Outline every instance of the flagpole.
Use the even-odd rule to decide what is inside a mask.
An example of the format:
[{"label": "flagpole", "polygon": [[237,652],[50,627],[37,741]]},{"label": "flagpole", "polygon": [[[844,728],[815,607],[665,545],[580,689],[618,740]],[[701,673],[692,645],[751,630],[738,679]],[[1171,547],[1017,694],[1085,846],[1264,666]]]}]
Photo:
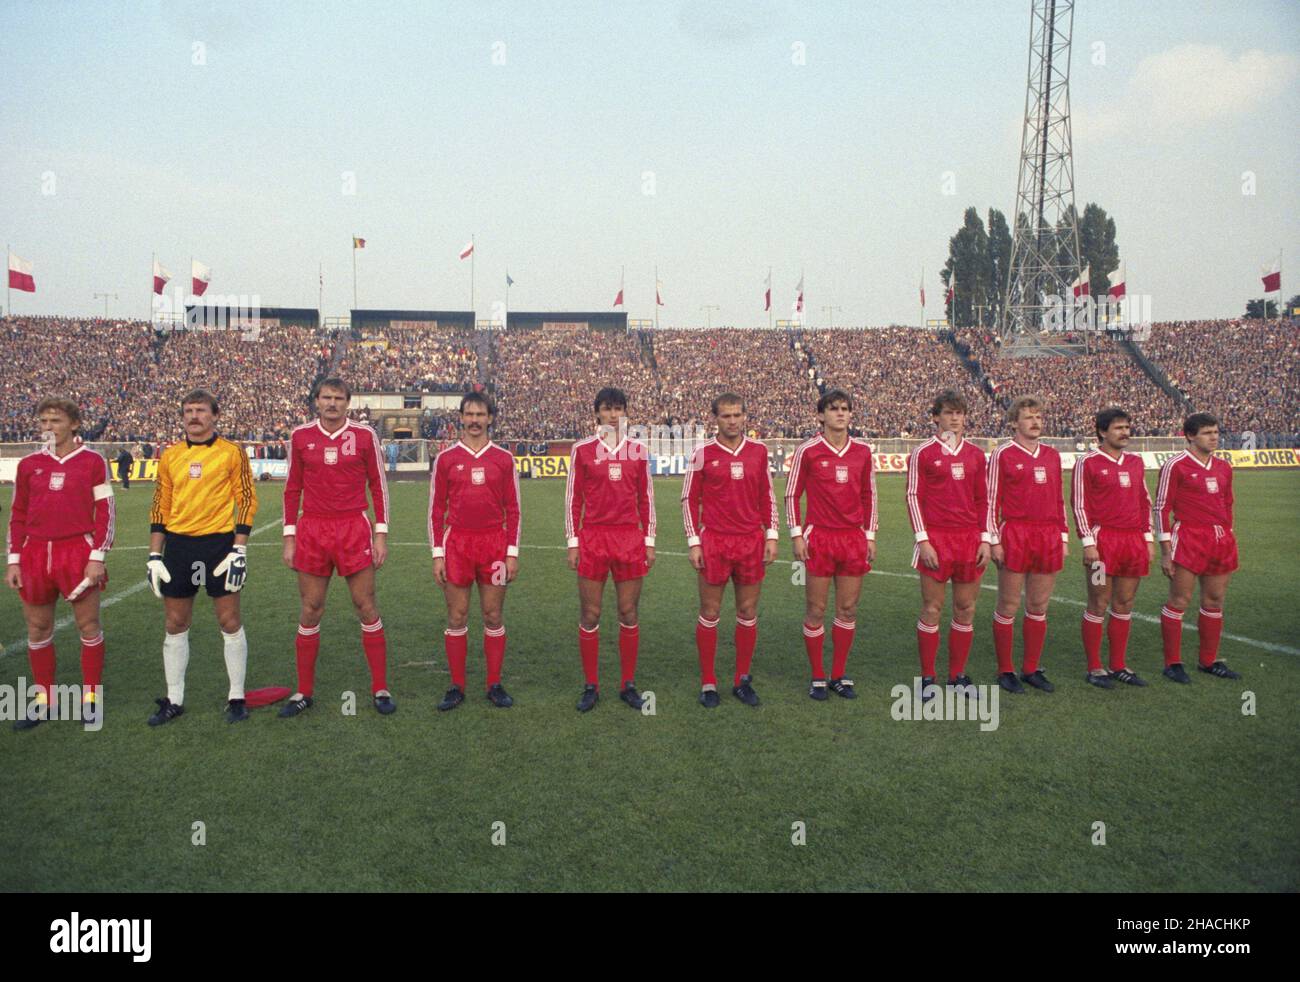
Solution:
[{"label": "flagpole", "polygon": [[471,300],[470,304],[471,318],[471,331],[476,327],[476,317],[474,305],[474,264],[475,260],[474,247],[474,236],[472,233],[471,240],[471,250],[470,254],[471,262]]},{"label": "flagpole", "polygon": [[152,316],[153,302],[152,298],[154,294],[153,285],[154,287],[153,280],[154,268],[156,264],[156,252],[151,252],[151,271],[150,284],[151,288],[149,304],[149,313],[148,320],[152,323]]},{"label": "flagpole", "polygon": [[12,317],[12,311],[11,290],[9,273],[9,269],[11,254],[11,248],[7,243],[6,250],[6,302],[7,316]]},{"label": "flagpole", "polygon": [[507,266],[506,273],[506,287],[505,310],[505,316],[503,324],[503,329],[507,326],[508,322],[509,306],[509,290],[511,283],[511,281]]},{"label": "flagpole", "polygon": [[323,301],[323,261],[319,261],[318,266],[318,327],[323,327],[323,317],[322,313]]},{"label": "flagpole", "polygon": [[654,268],[654,273],[655,285],[654,292],[655,296],[654,305],[654,326],[657,334],[658,326],[658,307],[660,302],[659,293],[659,283],[657,269],[657,263]]},{"label": "flagpole", "polygon": [[766,302],[769,325],[769,331],[773,326],[773,318],[772,307],[770,299],[770,295],[772,279],[772,267],[769,265],[769,275],[767,281],[767,297]]},{"label": "flagpole", "polygon": [[353,245],[352,249],[353,257],[354,289],[354,299],[353,310],[358,309],[357,290],[357,261],[356,257],[357,249],[357,239],[354,233],[353,240]]}]

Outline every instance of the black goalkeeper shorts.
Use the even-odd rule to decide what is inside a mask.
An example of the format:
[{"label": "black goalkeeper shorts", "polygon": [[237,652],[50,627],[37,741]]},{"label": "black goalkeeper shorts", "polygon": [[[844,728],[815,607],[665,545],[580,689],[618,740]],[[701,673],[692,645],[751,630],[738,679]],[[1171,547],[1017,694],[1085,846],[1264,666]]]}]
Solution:
[{"label": "black goalkeeper shorts", "polygon": [[222,597],[231,594],[225,584],[226,575],[214,576],[213,572],[233,549],[234,533],[230,532],[198,536],[188,536],[167,532],[165,536],[163,563],[172,581],[159,584],[163,597],[192,598],[203,586],[210,597]]}]

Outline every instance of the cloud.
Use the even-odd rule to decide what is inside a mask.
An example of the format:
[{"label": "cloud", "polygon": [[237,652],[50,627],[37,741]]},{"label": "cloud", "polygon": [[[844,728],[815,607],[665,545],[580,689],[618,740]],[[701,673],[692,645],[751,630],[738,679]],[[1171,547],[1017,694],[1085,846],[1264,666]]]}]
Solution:
[{"label": "cloud", "polygon": [[1136,132],[1175,133],[1248,116],[1287,90],[1300,71],[1300,59],[1289,53],[1271,54],[1254,48],[1233,58],[1222,47],[1189,42],[1141,59],[1121,98],[1096,109],[1074,107],[1074,138],[1096,140],[1122,135],[1127,138]]}]

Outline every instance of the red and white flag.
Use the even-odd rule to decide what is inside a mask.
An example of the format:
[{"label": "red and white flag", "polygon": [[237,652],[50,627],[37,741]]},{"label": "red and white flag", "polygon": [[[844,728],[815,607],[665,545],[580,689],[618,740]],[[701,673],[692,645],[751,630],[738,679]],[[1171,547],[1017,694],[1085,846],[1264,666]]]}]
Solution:
[{"label": "red and white flag", "polygon": [[462,260],[467,258],[474,252],[474,245],[472,241],[466,244],[460,252],[458,257]]},{"label": "red and white flag", "polygon": [[1270,265],[1262,266],[1262,279],[1265,293],[1280,292],[1281,288],[1281,253]]},{"label": "red and white flag", "polygon": [[1084,269],[1081,274],[1072,284],[1073,297],[1076,299],[1090,295],[1089,276],[1090,278],[1090,266]]},{"label": "red and white flag", "polygon": [[620,286],[613,304],[614,307],[619,307],[624,306],[624,281],[621,274],[620,282]]},{"label": "red and white flag", "polygon": [[658,280],[656,282],[656,302],[657,306],[663,306],[665,305],[661,298],[662,281]]},{"label": "red and white flag", "polygon": [[33,273],[33,264],[29,261],[25,260],[9,251],[8,256],[8,287],[26,292],[35,292]]},{"label": "red and white flag", "polygon": [[1126,279],[1125,264],[1121,262],[1115,277],[1111,282],[1108,292],[1109,297],[1116,299],[1123,298],[1126,294]]},{"label": "red and white flag", "polygon": [[926,307],[926,300],[924,284],[924,269],[922,271],[919,290],[920,296],[920,303],[923,309]]},{"label": "red and white flag", "polygon": [[949,282],[945,297],[945,304],[952,304],[955,296],[955,266],[951,273]]},{"label": "red and white flag", "polygon": [[153,293],[160,296],[164,291],[166,284],[171,280],[171,273],[155,259],[153,263]]},{"label": "red and white flag", "polygon": [[204,293],[210,283],[211,277],[211,269],[205,265],[196,260],[192,260],[192,293],[196,296],[201,297]]},{"label": "red and white flag", "polygon": [[797,294],[795,308],[796,312],[803,312],[804,306],[804,277],[801,273],[801,277],[797,285]]},{"label": "red and white flag", "polygon": [[770,311],[771,307],[771,274],[770,271],[765,283],[765,311]]}]

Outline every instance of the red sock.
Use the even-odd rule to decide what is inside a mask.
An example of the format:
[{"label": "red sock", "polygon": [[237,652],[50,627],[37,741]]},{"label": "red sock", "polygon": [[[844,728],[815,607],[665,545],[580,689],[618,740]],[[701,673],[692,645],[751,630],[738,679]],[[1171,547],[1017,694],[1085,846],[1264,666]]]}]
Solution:
[{"label": "red sock", "polygon": [[101,631],[96,637],[89,639],[81,638],[81,662],[83,686],[87,691],[102,684],[105,650],[103,635]]},{"label": "red sock", "polygon": [[484,649],[487,668],[487,675],[486,684],[489,689],[494,685],[500,683],[506,643],[506,634],[504,624],[496,629],[484,629]]},{"label": "red sock", "polygon": [[619,647],[621,673],[620,688],[623,688],[634,681],[637,663],[639,640],[639,627],[635,625],[628,626],[620,622]]},{"label": "red sock", "polygon": [[737,617],[735,632],[736,664],[733,686],[739,686],[741,677],[751,674],[751,667],[756,647],[757,633],[757,625],[756,618],[747,621]]},{"label": "red sock", "polygon": [[[948,639],[949,661],[949,680],[954,679],[958,676],[964,674],[974,634],[973,625],[967,624],[963,625],[953,620],[950,624]],[[938,633],[936,624],[935,640],[937,648]]]},{"label": "red sock", "polygon": [[695,635],[702,686],[712,686],[716,688],[715,662],[718,619],[708,620],[701,616],[697,620]]},{"label": "red sock", "polygon": [[361,625],[363,649],[370,671],[372,682],[371,689],[372,695],[388,688],[386,678],[386,639],[381,618],[377,618],[375,622]]},{"label": "red sock", "polygon": [[589,631],[579,625],[579,648],[586,684],[593,685],[598,685],[599,639],[599,625]]},{"label": "red sock", "polygon": [[847,660],[854,639],[856,626],[855,622],[846,622],[836,618],[833,622],[832,636],[833,648],[832,678],[841,678],[845,676]]},{"label": "red sock", "polygon": [[809,661],[813,679],[825,678],[823,651],[824,626],[812,627],[805,623],[803,627],[803,632],[807,656]]},{"label": "red sock", "polygon": [[[55,682],[56,666],[56,656],[53,641],[53,634],[47,641],[28,645],[29,659],[36,686],[44,693],[47,703],[52,697],[52,688]],[[23,693],[24,699],[27,693]]]},{"label": "red sock", "polygon": [[1209,667],[1217,658],[1223,626],[1222,609],[1210,609],[1203,606],[1199,609],[1198,620],[1199,644],[1199,664],[1203,667]]},{"label": "red sock", "polygon": [[999,674],[1014,673],[1013,655],[1014,643],[1014,618],[1004,618],[995,611],[993,618],[993,633]]},{"label": "red sock", "polygon": [[1165,605],[1161,611],[1161,628],[1165,668],[1181,661],[1181,640],[1183,611]]},{"label": "red sock", "polygon": [[1126,650],[1130,632],[1131,622],[1131,613],[1125,614],[1117,614],[1112,608],[1107,626],[1107,632],[1109,648],[1109,667],[1112,672],[1120,671],[1126,667]]},{"label": "red sock", "polygon": [[1026,611],[1022,629],[1024,637],[1024,674],[1031,674],[1038,670],[1046,635],[1047,627],[1046,613],[1035,615]]},{"label": "red sock", "polygon": [[[1087,668],[1090,673],[1098,671],[1102,668],[1101,659],[1101,647],[1104,618],[1084,609],[1081,627],[1082,640],[1087,663]],[[1113,641],[1112,643],[1112,663],[1114,659]],[[1114,622],[1114,616],[1112,612],[1112,626]]]},{"label": "red sock", "polygon": [[452,684],[464,691],[466,683],[466,669],[468,641],[467,636],[467,627],[463,627],[457,630],[445,629],[444,634],[445,651],[451,677]]},{"label": "red sock", "polygon": [[297,674],[298,674],[298,692],[305,696],[312,696],[314,689],[314,677],[320,642],[320,625],[308,628],[300,624],[298,630],[295,643]]},{"label": "red sock", "polygon": [[940,635],[938,625],[930,625],[919,619],[917,625],[917,641],[922,677],[927,678],[935,678],[937,657],[940,641]]}]

